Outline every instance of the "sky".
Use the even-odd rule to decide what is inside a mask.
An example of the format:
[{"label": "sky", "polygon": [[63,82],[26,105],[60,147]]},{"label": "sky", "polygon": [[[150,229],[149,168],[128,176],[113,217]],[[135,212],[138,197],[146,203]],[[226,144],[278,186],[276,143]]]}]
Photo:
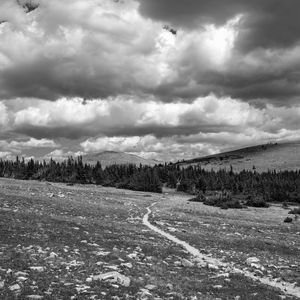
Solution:
[{"label": "sky", "polygon": [[106,151],[122,151],[157,160],[174,161],[207,155],[223,151],[262,143],[300,140],[300,43],[299,0],[70,0],[0,0],[0,158],[11,159],[18,155],[40,159],[52,157],[58,159],[66,157]]}]

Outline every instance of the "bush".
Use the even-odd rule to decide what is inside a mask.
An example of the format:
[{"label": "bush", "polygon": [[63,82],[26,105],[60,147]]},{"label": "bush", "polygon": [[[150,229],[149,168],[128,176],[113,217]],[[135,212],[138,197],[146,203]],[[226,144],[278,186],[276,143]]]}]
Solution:
[{"label": "bush", "polygon": [[196,197],[192,198],[187,201],[192,202],[204,202],[206,198],[205,199],[205,195],[201,192],[199,192]]},{"label": "bush", "polygon": [[223,209],[235,208],[239,209],[243,208],[243,207],[239,201],[240,200],[234,199],[233,200],[232,195],[231,193],[227,191],[222,191],[224,192],[215,192],[215,194],[210,196],[205,197],[205,200],[202,202],[206,205],[214,206],[219,207]]},{"label": "bush", "polygon": [[286,217],[284,220],[285,223],[290,223],[294,220],[290,217]]},{"label": "bush", "polygon": [[246,204],[247,206],[256,207],[266,208],[270,206],[265,200],[259,197],[249,196],[245,204]]},{"label": "bush", "polygon": [[289,214],[300,215],[300,208],[296,208],[294,209],[289,212]]}]

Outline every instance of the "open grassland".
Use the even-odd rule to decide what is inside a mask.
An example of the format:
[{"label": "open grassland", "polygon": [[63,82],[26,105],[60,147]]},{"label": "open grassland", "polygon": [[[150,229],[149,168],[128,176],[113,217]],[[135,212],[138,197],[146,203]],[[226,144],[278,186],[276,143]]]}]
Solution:
[{"label": "open grassland", "polygon": [[200,266],[185,249],[143,226],[142,219],[148,206],[155,202],[149,221],[156,226],[187,242],[198,249],[204,254],[234,265],[240,269],[254,273],[259,277],[266,277],[300,286],[300,222],[282,223],[289,211],[275,205],[267,209],[250,208],[241,210],[225,210],[187,201],[188,196],[175,193],[156,194],[127,191],[90,185],[81,185],[69,186],[54,183],[0,179],[0,299],[195,299],[297,299],[271,287],[214,265]]},{"label": "open grassland", "polygon": [[202,168],[208,170],[215,169],[213,170],[226,169],[228,170],[232,167],[235,172],[239,172],[243,170],[252,170],[254,165],[257,172],[266,172],[269,170],[285,171],[286,170],[297,170],[300,168],[299,159],[300,143],[298,140],[297,142],[268,144],[249,147],[227,152],[221,153],[200,158],[193,159],[180,163],[183,166],[195,165],[200,164]]}]

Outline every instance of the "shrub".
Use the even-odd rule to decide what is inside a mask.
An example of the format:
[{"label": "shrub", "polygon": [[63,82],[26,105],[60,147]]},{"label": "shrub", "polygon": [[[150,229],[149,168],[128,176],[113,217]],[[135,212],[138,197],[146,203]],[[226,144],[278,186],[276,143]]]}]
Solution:
[{"label": "shrub", "polygon": [[249,196],[245,204],[248,206],[255,207],[261,207],[266,208],[270,206],[265,200],[259,197]]},{"label": "shrub", "polygon": [[300,208],[296,208],[294,209],[289,212],[289,214],[300,215]]},{"label": "shrub", "polygon": [[290,217],[286,217],[284,220],[285,223],[290,223],[294,220]]},{"label": "shrub", "polygon": [[215,206],[219,207],[223,209],[234,208],[239,208],[237,209],[243,208],[243,207],[239,201],[240,200],[234,199],[233,200],[232,195],[230,192],[226,191],[221,191],[223,192],[216,192],[213,195],[205,197],[205,200],[202,202],[206,205]]},{"label": "shrub", "polygon": [[239,200],[235,199],[236,200],[232,200],[225,202],[223,202],[220,207],[223,209],[227,209],[232,208],[239,209],[243,208],[243,207]]},{"label": "shrub", "polygon": [[205,199],[205,195],[201,192],[199,192],[196,197],[192,198],[187,201],[192,202],[204,202],[206,198]]}]

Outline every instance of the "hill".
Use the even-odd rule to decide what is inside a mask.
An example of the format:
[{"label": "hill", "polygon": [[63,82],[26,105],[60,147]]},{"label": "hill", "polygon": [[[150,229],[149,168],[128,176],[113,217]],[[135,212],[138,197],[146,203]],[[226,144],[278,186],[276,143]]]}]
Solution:
[{"label": "hill", "polygon": [[154,165],[159,163],[159,161],[149,159],[145,159],[139,156],[123,152],[109,151],[104,151],[104,152],[89,154],[83,156],[83,161],[86,163],[92,164],[96,164],[97,160],[101,162],[102,167],[105,167],[109,165],[118,164],[131,164],[140,165],[138,164],[147,165]]},{"label": "hill", "polygon": [[252,170],[254,165],[257,171],[261,172],[269,170],[295,170],[300,169],[300,141],[295,142],[283,143],[272,143],[248,147],[236,150],[193,159],[179,162],[180,165],[185,166],[199,164],[204,168],[209,170],[212,169],[216,170],[225,168],[228,169],[232,166],[234,171],[240,171],[244,169],[248,170]]}]

